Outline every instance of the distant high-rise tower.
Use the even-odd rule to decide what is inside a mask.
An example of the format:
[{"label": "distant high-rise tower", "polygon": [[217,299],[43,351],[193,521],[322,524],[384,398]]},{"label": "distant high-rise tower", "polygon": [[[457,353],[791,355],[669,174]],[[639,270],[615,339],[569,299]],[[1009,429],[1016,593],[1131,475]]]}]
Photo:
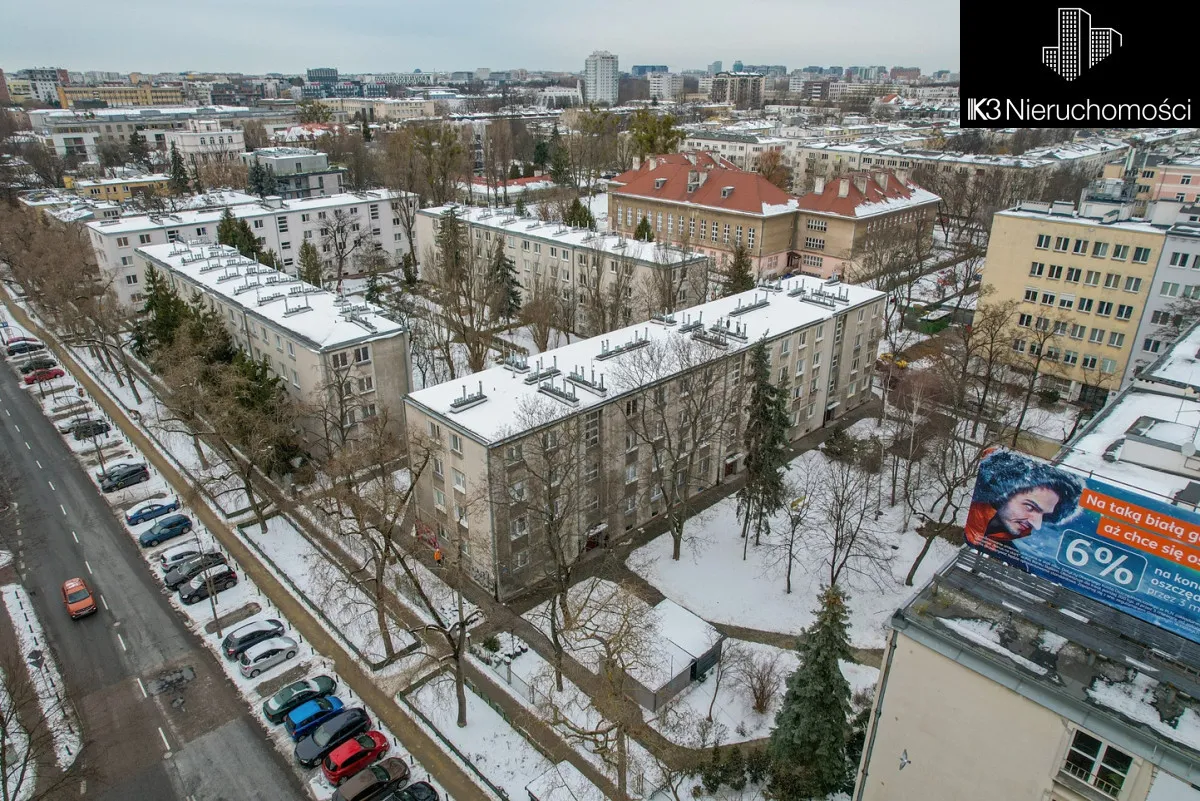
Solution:
[{"label": "distant high-rise tower", "polygon": [[743,61],[738,60],[733,63],[731,72],[742,72],[744,69]]},{"label": "distant high-rise tower", "polygon": [[708,65],[707,71],[709,75],[715,75],[721,72],[723,67],[723,63],[721,60],[717,60]]},{"label": "distant high-rise tower", "polygon": [[618,66],[618,57],[606,51],[595,51],[585,59],[585,85],[586,101],[590,103],[614,105],[617,103],[619,79]]}]

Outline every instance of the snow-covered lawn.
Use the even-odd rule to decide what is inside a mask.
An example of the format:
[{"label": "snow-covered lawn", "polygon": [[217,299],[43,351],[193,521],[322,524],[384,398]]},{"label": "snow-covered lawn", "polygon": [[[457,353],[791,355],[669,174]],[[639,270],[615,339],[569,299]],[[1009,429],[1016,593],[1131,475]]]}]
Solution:
[{"label": "snow-covered lawn", "polygon": [[[348,579],[339,567],[297,530],[291,522],[281,515],[267,518],[266,532],[255,522],[240,527],[241,535],[270,560],[285,586],[319,618],[323,615],[334,624],[331,632],[370,662],[382,661],[386,655],[383,637],[378,627],[373,599]],[[416,641],[394,618],[388,617],[394,649],[399,652]]]},{"label": "snow-covered lawn", "polygon": [[[530,356],[541,352],[534,340],[533,334],[528,326],[517,326],[506,331],[500,332],[498,336],[511,343],[525,349]],[[551,349],[579,341],[581,337],[554,329],[550,333],[548,341],[548,348]],[[498,342],[497,347],[502,347]]]},{"label": "snow-covered lawn", "polygon": [[[728,497],[686,523],[682,559],[673,562],[669,532],[633,552],[626,564],[668,597],[708,621],[797,635],[813,623],[819,589],[828,579],[825,554],[819,541],[803,540],[792,574],[792,594],[786,594],[783,569],[772,534],[758,548],[751,544],[745,561],[736,497]],[[925,541],[914,529],[919,521],[914,517],[904,529],[904,506],[888,507],[884,502],[880,519],[870,522],[890,550],[890,566],[877,580],[846,570],[839,581],[849,597],[851,643],[858,648],[880,648],[884,644],[888,619],[957,549],[942,540],[934,542],[910,588],[903,580]],[[826,457],[818,451],[809,451],[792,460],[791,469],[799,474],[819,475]],[[772,521],[772,532],[783,532],[785,528],[782,513]]]},{"label": "snow-covered lawn", "polygon": [[525,797],[525,786],[548,769],[552,764],[482,698],[466,687],[468,724],[464,729],[457,726],[457,704],[453,675],[445,671],[429,680],[415,692],[407,696],[409,701],[426,716],[436,729],[445,737],[493,783],[506,791],[512,800]]},{"label": "snow-covered lawn", "polygon": [[37,783],[36,759],[28,758],[29,736],[13,717],[13,701],[8,691],[8,685],[4,672],[0,669],[0,718],[11,722],[0,735],[4,739],[0,744],[4,750],[4,774],[5,790],[4,797],[16,801],[26,801],[31,798]]},{"label": "snow-covered lawn", "polygon": [[[0,587],[0,595],[17,637],[19,648],[25,662],[35,649],[42,653],[41,666],[30,664],[29,674],[37,696],[44,727],[52,733],[56,763],[60,770],[67,770],[74,762],[82,745],[79,725],[69,707],[59,699],[65,692],[65,686],[46,640],[40,621],[25,590],[21,585],[11,584]],[[31,790],[35,783],[31,778],[29,784]],[[8,765],[16,764],[9,760]]]}]

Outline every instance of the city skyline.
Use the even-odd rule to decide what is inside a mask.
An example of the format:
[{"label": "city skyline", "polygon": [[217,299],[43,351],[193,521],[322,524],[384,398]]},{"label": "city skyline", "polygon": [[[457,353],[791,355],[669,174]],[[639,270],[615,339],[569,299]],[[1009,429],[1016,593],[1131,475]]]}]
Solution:
[{"label": "city skyline", "polygon": [[[51,65],[72,71],[298,73],[314,65],[336,66],[345,73],[470,70],[477,67],[582,72],[586,56],[595,50],[608,50],[619,56],[621,64],[667,64],[674,70],[701,69],[714,60],[788,64],[789,69],[812,64],[884,64],[959,71],[959,4],[945,0],[919,0],[919,9],[870,0],[849,18],[844,6],[824,1],[800,8],[787,0],[756,0],[747,9],[770,25],[709,25],[713,16],[676,1],[650,6],[626,0],[616,0],[600,16],[586,8],[548,7],[527,2],[515,12],[498,13],[495,6],[471,0],[458,7],[452,20],[434,6],[398,10],[377,0],[349,0],[331,17],[327,6],[308,1],[289,4],[284,11],[272,14],[269,35],[233,0],[209,0],[197,14],[198,3],[179,8],[132,0],[127,13],[116,17],[94,4],[65,0],[51,17],[28,5],[8,9],[0,40],[4,71]],[[795,30],[821,31],[809,41],[795,37]],[[187,31],[187,44],[182,48],[179,31]],[[112,41],[137,44],[113,49]],[[87,36],[63,36],[74,29]]]}]

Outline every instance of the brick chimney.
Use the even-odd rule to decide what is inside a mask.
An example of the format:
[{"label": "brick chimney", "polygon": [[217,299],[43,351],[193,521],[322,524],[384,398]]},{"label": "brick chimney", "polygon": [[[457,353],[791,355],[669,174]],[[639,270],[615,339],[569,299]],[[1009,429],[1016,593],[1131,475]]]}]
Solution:
[{"label": "brick chimney", "polygon": [[889,176],[886,171],[882,171],[874,173],[874,180],[885,193],[888,188],[888,182]]},{"label": "brick chimney", "polygon": [[658,163],[656,158],[650,157],[647,162],[648,164],[648,168],[651,172],[657,167]]},{"label": "brick chimney", "polygon": [[853,175],[852,179],[857,190],[862,194],[866,195],[867,189],[868,175],[864,173]]},{"label": "brick chimney", "polygon": [[814,181],[814,185],[813,192],[819,195],[824,193],[826,181],[824,177],[817,177]]},{"label": "brick chimney", "polygon": [[848,196],[850,182],[848,178],[839,178],[838,197],[843,198]]}]

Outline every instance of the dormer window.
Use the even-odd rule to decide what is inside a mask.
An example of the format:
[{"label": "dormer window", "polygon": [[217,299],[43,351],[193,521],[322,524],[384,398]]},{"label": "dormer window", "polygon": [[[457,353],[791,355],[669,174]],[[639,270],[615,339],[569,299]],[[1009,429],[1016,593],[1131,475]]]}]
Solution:
[{"label": "dormer window", "polygon": [[721,198],[727,198],[731,195],[735,188],[731,186],[727,186],[722,188],[721,193]]},{"label": "dormer window", "polygon": [[666,178],[659,178],[655,180],[655,190],[660,189],[664,186],[666,182]]}]

